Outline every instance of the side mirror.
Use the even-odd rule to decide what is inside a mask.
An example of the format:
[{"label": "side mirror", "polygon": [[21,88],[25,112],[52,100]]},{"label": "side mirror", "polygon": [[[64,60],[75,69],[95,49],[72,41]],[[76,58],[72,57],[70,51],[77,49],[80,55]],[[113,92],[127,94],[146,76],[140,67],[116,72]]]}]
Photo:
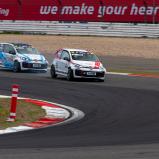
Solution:
[{"label": "side mirror", "polygon": [[70,58],[66,57],[64,57],[64,60],[69,61],[70,61]]}]

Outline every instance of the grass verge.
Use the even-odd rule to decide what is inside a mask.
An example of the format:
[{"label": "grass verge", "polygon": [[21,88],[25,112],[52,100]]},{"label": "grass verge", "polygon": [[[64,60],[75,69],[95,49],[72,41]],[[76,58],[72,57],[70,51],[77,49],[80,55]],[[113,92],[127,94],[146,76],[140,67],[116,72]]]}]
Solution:
[{"label": "grass verge", "polygon": [[14,122],[8,122],[6,121],[9,116],[10,108],[10,99],[6,99],[0,98],[0,129],[4,129],[4,128],[16,126],[27,122],[32,122],[37,120],[41,117],[45,116],[45,111],[40,107],[34,104],[25,102],[24,100],[18,100],[17,107],[17,112],[16,121]]}]

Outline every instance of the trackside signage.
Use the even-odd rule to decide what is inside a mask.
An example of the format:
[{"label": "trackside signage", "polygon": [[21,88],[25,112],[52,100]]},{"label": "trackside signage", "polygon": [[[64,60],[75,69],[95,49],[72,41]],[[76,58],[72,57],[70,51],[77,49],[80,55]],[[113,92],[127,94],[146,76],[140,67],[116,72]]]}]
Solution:
[{"label": "trackside signage", "polygon": [[8,20],[13,20],[17,19],[19,15],[18,13],[19,7],[18,9],[17,1],[15,0],[0,0],[0,20],[6,20],[10,19]]},{"label": "trackside signage", "polygon": [[61,21],[92,21],[101,22],[99,21],[108,22],[148,22],[150,23],[159,22],[159,0],[90,0],[34,0],[0,0],[0,20],[38,20]]}]

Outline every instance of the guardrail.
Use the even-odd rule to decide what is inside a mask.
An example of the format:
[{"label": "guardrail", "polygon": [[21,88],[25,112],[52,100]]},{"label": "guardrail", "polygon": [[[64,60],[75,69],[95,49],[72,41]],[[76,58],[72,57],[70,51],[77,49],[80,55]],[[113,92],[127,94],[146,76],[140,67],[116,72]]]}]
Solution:
[{"label": "guardrail", "polygon": [[18,32],[36,34],[43,34],[64,35],[74,35],[95,36],[104,36],[125,37],[145,37],[158,38],[159,36],[159,24],[147,24],[117,23],[105,23],[101,22],[99,23],[95,22],[83,23],[61,23],[57,22],[41,21],[1,21],[0,24],[0,32]]}]

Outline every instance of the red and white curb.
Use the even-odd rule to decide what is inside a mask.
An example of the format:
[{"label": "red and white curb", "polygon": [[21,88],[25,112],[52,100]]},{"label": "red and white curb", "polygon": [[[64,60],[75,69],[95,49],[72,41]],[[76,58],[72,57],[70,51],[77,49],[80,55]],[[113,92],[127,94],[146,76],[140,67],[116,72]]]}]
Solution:
[{"label": "red and white curb", "polygon": [[159,75],[151,74],[141,74],[129,73],[125,73],[111,72],[106,72],[106,74],[115,75],[127,76],[132,77],[141,77],[154,78],[159,78]]},{"label": "red and white curb", "polygon": [[[0,134],[4,134],[13,133],[21,131],[25,131],[34,129],[43,128],[51,126],[66,124],[77,121],[83,118],[84,117],[84,113],[81,111],[75,108],[74,108],[64,105],[59,104],[46,101],[34,99],[24,98],[19,98],[17,99],[22,99],[29,104],[29,103],[33,103],[38,106],[39,106],[46,111],[46,116],[34,122],[26,123],[23,124],[18,126],[6,128],[7,129],[0,130]],[[0,98],[10,98],[10,96],[6,96],[0,95]]]}]

